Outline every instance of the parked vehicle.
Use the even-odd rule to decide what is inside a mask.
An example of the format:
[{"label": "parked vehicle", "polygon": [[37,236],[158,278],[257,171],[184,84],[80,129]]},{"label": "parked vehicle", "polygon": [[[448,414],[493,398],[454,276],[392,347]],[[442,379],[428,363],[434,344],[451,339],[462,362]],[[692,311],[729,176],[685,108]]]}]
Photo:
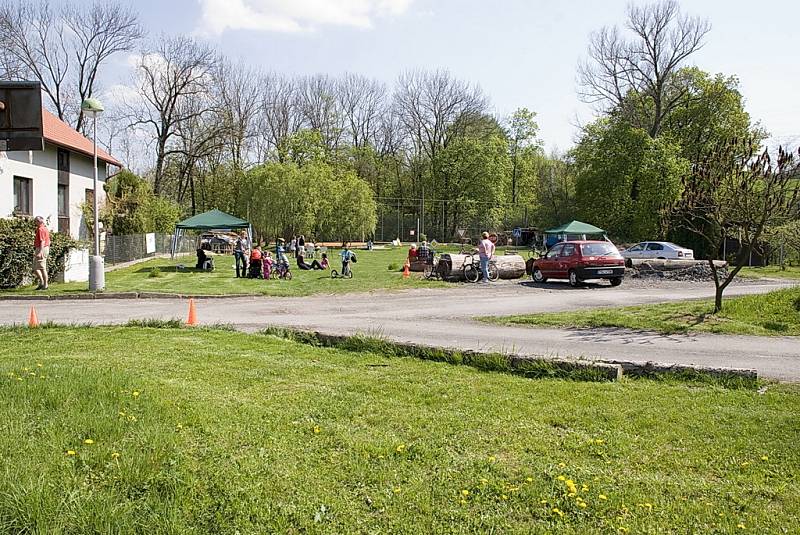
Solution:
[{"label": "parked vehicle", "polygon": [[694,260],[693,250],[685,248],[670,242],[661,242],[652,241],[648,242],[642,242],[620,252],[625,259],[685,259]]},{"label": "parked vehicle", "polygon": [[545,282],[549,279],[568,279],[571,286],[576,287],[586,280],[601,279],[608,279],[612,286],[618,286],[622,283],[625,271],[624,260],[613,243],[606,241],[571,241],[559,243],[550,248],[545,256],[534,261],[532,275],[535,282]]}]

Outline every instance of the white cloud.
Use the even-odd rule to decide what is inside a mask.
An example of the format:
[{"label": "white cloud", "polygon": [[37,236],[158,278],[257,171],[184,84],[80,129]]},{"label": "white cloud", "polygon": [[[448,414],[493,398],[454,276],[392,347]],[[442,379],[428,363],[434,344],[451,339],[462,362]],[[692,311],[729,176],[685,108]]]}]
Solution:
[{"label": "white cloud", "polygon": [[349,26],[359,28],[371,28],[375,17],[399,16],[405,12],[413,0],[199,0],[201,7],[201,22],[198,33],[218,35],[228,30],[252,30],[282,32],[295,32],[312,31],[321,26]]}]

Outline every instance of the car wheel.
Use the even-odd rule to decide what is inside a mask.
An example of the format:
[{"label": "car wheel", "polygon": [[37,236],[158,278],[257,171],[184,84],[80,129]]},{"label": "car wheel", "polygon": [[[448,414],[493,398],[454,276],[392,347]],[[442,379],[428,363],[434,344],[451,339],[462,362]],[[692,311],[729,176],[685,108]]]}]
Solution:
[{"label": "car wheel", "polygon": [[534,268],[532,276],[534,281],[538,283],[544,283],[548,280],[544,276],[539,268]]},{"label": "car wheel", "polygon": [[581,285],[581,281],[578,277],[577,272],[574,270],[570,270],[568,274],[570,286],[574,287],[578,287]]},{"label": "car wheel", "polygon": [[621,285],[623,281],[623,277],[617,277],[609,279],[612,287],[616,287]]}]

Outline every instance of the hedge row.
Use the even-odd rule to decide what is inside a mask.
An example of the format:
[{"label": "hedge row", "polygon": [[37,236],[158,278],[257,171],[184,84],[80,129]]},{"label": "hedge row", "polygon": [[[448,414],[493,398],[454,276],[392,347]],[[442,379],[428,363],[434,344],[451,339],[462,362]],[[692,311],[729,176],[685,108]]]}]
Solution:
[{"label": "hedge row", "polygon": [[[12,288],[17,287],[33,277],[34,238],[36,226],[32,219],[12,218],[10,219],[0,219],[0,288]],[[68,251],[77,246],[77,242],[68,235],[53,232],[51,236],[51,244],[48,262],[48,272],[51,279],[63,271]]]}]

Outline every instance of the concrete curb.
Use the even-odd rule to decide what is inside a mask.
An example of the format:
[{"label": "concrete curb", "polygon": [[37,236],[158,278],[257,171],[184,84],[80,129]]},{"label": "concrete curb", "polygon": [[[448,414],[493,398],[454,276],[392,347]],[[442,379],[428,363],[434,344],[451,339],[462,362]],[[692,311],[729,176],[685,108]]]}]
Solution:
[{"label": "concrete curb", "polygon": [[214,295],[197,295],[166,293],[148,292],[106,292],[90,293],[85,293],[44,295],[18,294],[20,295],[0,295],[0,301],[47,301],[106,299],[187,299],[191,298],[208,300],[209,299],[223,299],[269,297],[262,294],[236,294]]},{"label": "concrete curb", "polygon": [[[536,370],[530,370],[531,366],[546,364],[555,367],[566,374],[583,371],[595,374],[608,381],[618,381],[626,374],[632,377],[648,377],[669,376],[689,378],[700,376],[706,376],[718,379],[738,379],[750,382],[758,379],[757,370],[742,368],[725,368],[664,363],[650,361],[638,362],[606,359],[600,360],[527,355],[467,350],[396,341],[388,339],[375,338],[392,347],[401,348],[407,356],[430,360],[430,353],[436,353],[444,357],[435,360],[460,361],[466,363],[479,361],[488,357],[500,357],[505,360],[508,366],[507,370],[499,369],[516,375],[529,376],[536,376]],[[358,336],[335,335],[307,330],[280,327],[267,329],[263,332],[280,336],[283,331],[285,337],[308,343],[317,343],[322,346],[345,349],[351,341],[358,340]]]},{"label": "concrete curb", "polygon": [[[371,338],[391,347],[400,349],[403,356],[418,358],[422,360],[446,361],[455,364],[463,364],[487,371],[499,371],[527,377],[570,377],[584,380],[617,381],[623,377],[623,367],[618,364],[582,359],[554,358],[537,356],[467,350],[396,341],[377,338]],[[369,339],[365,337],[326,334],[321,332],[280,327],[276,329],[268,329],[264,332],[280,336],[283,332],[284,337],[307,343],[314,343],[326,347],[345,349],[355,341]]]}]

